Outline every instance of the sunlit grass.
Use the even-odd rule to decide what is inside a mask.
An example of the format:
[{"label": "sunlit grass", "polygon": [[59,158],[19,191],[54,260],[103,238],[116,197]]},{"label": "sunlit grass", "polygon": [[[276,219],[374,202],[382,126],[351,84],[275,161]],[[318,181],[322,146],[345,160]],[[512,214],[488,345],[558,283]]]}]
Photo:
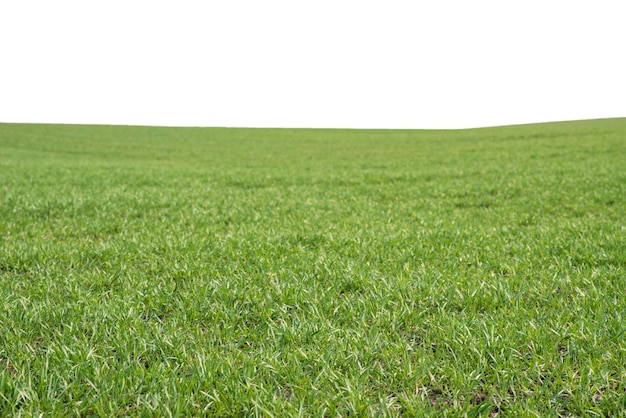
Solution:
[{"label": "sunlit grass", "polygon": [[495,416],[620,416],[626,408],[626,119],[618,119],[455,131],[270,130],[68,126],[0,124],[0,411],[5,415],[121,415],[406,416]]}]

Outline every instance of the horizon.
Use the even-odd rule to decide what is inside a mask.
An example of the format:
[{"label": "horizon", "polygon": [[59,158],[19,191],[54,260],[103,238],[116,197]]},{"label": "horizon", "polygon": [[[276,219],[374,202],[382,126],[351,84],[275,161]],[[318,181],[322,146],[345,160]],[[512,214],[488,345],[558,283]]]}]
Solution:
[{"label": "horizon", "polygon": [[626,116],[621,117],[560,120],[536,122],[512,124],[451,128],[359,128],[341,127],[337,128],[333,127],[291,127],[269,126],[202,126],[180,125],[152,125],[130,124],[87,123],[48,123],[26,122],[6,122],[0,121],[0,124],[25,125],[42,126],[40,125],[57,126],[109,127],[154,128],[163,128],[170,129],[174,128],[189,129],[213,129],[270,130],[338,130],[351,131],[355,130],[372,131],[453,131],[476,130],[498,128],[519,127],[540,125],[563,124],[583,122],[596,122],[626,119]]}]

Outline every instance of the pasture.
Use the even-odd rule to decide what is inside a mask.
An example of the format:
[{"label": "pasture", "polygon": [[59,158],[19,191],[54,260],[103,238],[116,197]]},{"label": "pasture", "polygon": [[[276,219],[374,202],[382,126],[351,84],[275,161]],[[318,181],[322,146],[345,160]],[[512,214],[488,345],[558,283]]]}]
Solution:
[{"label": "pasture", "polygon": [[0,124],[0,415],[7,416],[444,416],[624,416],[626,403],[626,118],[461,130],[341,130],[190,128]]}]

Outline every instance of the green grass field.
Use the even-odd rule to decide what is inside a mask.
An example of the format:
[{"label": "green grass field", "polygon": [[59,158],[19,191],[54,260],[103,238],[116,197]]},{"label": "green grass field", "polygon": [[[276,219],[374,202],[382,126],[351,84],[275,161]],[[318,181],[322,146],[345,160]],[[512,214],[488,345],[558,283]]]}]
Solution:
[{"label": "green grass field", "polygon": [[190,416],[616,416],[626,415],[626,118],[451,131],[402,131],[181,128],[0,124],[0,414],[6,416]]}]

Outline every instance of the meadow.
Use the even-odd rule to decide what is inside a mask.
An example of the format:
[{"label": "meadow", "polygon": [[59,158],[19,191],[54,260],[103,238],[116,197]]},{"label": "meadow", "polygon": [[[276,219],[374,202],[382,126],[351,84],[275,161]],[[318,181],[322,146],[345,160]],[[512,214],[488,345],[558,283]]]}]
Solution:
[{"label": "meadow", "polygon": [[339,130],[194,128],[0,124],[0,416],[434,416],[626,416],[626,118],[460,130]]}]

